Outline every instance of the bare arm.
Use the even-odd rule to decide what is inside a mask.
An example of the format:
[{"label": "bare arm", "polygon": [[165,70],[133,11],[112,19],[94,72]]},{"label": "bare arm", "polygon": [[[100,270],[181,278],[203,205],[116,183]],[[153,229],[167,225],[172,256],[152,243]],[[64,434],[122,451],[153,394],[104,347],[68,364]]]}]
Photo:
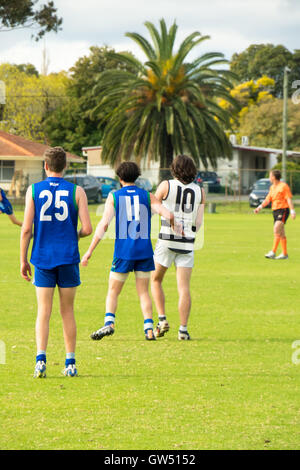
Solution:
[{"label": "bare arm", "polygon": [[169,183],[166,179],[165,181],[162,181],[158,187],[155,193],[155,196],[158,200],[160,202],[167,197],[169,190]]},{"label": "bare arm", "polygon": [[34,203],[32,196],[32,187],[30,186],[27,190],[24,217],[24,219],[21,232],[20,249],[21,276],[25,279],[30,282],[30,277],[32,274],[30,265],[27,258],[29,245],[32,234],[32,229],[34,217],[35,210]]},{"label": "bare arm", "polygon": [[150,193],[151,209],[154,213],[156,213],[160,215],[170,222],[171,227],[176,233],[180,235],[184,235],[184,232],[181,224],[176,222],[174,214],[164,207],[157,197],[154,195]]},{"label": "bare arm", "polygon": [[80,221],[82,226],[78,232],[78,239],[88,236],[92,233],[92,227],[89,214],[87,197],[85,191],[79,186],[77,186],[76,191],[76,200],[78,207],[78,213]]},{"label": "bare arm", "polygon": [[174,228],[174,214],[164,207],[161,202],[156,196],[151,193],[150,192],[151,209],[153,212],[158,214],[170,221],[172,228]]},{"label": "bare arm", "polygon": [[270,191],[269,193],[262,203],[257,207],[254,211],[255,214],[259,213],[264,207],[268,206],[268,205],[271,201]]},{"label": "bare arm", "polygon": [[102,218],[97,227],[92,241],[89,248],[85,254],[82,259],[82,266],[88,266],[88,261],[91,257],[94,250],[97,246],[103,237],[108,228],[109,225],[115,214],[114,204],[114,200],[112,194],[110,193],[105,204],[104,212]]},{"label": "bare arm", "polygon": [[206,199],[205,194],[205,192],[203,188],[201,188],[202,196],[202,200],[200,205],[199,206],[196,218],[196,232],[198,232],[202,225],[203,221],[204,211]]},{"label": "bare arm", "polygon": [[289,196],[287,199],[287,201],[291,214],[291,216],[294,220],[296,218],[296,214],[292,200]]}]

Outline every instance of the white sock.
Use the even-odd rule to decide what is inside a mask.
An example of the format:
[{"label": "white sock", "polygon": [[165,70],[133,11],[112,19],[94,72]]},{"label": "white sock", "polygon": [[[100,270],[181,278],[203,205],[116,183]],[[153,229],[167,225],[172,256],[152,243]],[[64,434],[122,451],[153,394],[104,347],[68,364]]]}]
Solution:
[{"label": "white sock", "polygon": [[187,326],[180,325],[179,331],[180,330],[182,332],[187,332]]}]

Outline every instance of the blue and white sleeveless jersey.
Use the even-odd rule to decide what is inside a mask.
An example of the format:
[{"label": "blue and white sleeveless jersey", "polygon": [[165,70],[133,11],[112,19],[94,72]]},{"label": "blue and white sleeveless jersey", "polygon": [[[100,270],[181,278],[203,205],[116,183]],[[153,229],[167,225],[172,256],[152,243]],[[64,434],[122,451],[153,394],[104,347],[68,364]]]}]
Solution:
[{"label": "blue and white sleeveless jersey", "polygon": [[114,257],[126,260],[135,260],[151,258],[153,256],[153,252],[150,235],[151,233],[151,209],[150,194],[145,190],[134,185],[130,186],[126,186],[113,193],[116,216],[116,225]]},{"label": "blue and white sleeveless jersey", "polygon": [[41,269],[51,269],[62,265],[80,263],[80,257],[78,247],[78,237],[77,233],[78,217],[78,209],[75,198],[76,190],[76,185],[61,178],[57,177],[48,177],[47,179],[38,183],[32,185],[32,196],[34,200],[35,209],[34,224],[34,239],[31,257],[31,263],[35,266]]}]

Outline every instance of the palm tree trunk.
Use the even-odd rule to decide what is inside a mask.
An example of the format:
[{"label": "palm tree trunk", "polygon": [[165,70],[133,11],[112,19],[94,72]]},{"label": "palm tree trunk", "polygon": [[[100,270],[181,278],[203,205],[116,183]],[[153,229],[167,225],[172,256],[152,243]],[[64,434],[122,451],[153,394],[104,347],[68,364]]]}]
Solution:
[{"label": "palm tree trunk", "polygon": [[160,155],[160,163],[159,180],[160,182],[166,179],[170,179],[171,177],[170,167],[172,163],[173,159],[174,150],[171,137],[170,135],[167,135],[166,142],[166,148],[165,153],[164,155]]}]

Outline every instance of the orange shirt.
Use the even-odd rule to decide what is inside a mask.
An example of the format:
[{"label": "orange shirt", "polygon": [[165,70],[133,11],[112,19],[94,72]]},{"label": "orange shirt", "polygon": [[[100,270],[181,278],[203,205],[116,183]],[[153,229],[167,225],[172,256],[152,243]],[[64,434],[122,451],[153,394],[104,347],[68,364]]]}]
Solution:
[{"label": "orange shirt", "polygon": [[278,185],[272,184],[271,186],[268,194],[265,200],[268,205],[271,201],[272,203],[272,210],[282,209],[290,207],[289,206],[287,200],[287,198],[292,198],[292,194],[289,187],[286,183],[282,182],[281,182],[277,184]]}]

